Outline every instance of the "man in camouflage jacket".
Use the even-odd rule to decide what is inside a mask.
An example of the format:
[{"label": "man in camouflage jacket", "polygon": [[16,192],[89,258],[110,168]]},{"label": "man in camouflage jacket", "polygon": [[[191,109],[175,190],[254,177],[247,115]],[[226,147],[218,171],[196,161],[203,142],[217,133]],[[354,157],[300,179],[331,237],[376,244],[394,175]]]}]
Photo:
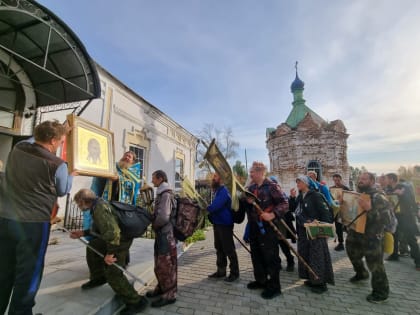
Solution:
[{"label": "man in camouflage jacket", "polygon": [[104,255],[103,258],[88,248],[86,253],[87,261],[90,273],[90,280],[86,283],[82,285],[82,289],[90,289],[108,283],[117,295],[121,297],[126,305],[126,308],[119,313],[125,315],[135,314],[142,311],[146,307],[148,303],[146,298],[139,295],[120,269],[112,264],[115,263],[124,265],[130,247],[132,243],[133,239],[125,239],[121,236],[121,232],[116,219],[108,202],[96,196],[94,192],[88,189],[81,189],[74,197],[76,204],[84,211],[90,210],[92,215],[93,223],[90,231],[75,231],[70,235],[73,239],[92,234],[96,237],[88,244]]},{"label": "man in camouflage jacket", "polygon": [[372,293],[367,296],[368,301],[374,303],[381,303],[387,300],[389,293],[389,285],[383,262],[383,243],[384,229],[390,222],[390,211],[391,207],[383,193],[378,192],[375,187],[375,178],[373,174],[366,172],[360,175],[358,183],[358,188],[359,192],[369,194],[370,200],[359,199],[359,206],[366,211],[367,220],[364,234],[357,232],[351,228],[348,231],[348,235],[346,241],[346,248],[348,256],[356,273],[349,281],[355,283],[369,278],[369,273],[366,269],[361,258],[365,257],[368,268],[372,275],[371,283],[372,287]]}]

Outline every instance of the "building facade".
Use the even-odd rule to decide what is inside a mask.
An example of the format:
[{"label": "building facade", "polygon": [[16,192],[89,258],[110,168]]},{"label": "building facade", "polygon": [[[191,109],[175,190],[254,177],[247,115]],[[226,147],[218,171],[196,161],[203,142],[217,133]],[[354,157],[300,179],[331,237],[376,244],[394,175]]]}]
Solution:
[{"label": "building facade", "polygon": [[303,97],[304,83],[299,77],[296,69],[296,76],[291,86],[291,91],[293,95],[292,110],[285,122],[281,123],[277,128],[267,128],[266,137],[266,144],[269,154],[270,168],[270,172],[278,177],[284,189],[287,191],[291,188],[296,186],[295,181],[296,177],[300,174],[305,174],[310,170],[316,171],[318,175],[318,180],[327,182],[328,186],[333,185],[332,178],[333,174],[338,173],[342,175],[344,183],[348,183],[349,179],[349,167],[347,157],[347,140],[348,136],[344,123],[340,120],[336,120],[328,122],[317,114],[305,104],[306,102]]}]

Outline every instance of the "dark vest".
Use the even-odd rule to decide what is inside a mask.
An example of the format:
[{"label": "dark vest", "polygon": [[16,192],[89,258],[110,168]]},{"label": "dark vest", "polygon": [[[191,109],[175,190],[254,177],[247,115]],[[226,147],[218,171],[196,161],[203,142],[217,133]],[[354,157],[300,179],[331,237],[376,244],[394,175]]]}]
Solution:
[{"label": "dark vest", "polygon": [[57,198],[57,194],[55,184],[55,176],[57,167],[65,162],[41,146],[35,143],[21,142],[15,146],[9,155],[4,183],[2,183],[2,193],[0,209],[0,217],[26,222],[43,222],[50,221],[51,212],[54,204]]}]

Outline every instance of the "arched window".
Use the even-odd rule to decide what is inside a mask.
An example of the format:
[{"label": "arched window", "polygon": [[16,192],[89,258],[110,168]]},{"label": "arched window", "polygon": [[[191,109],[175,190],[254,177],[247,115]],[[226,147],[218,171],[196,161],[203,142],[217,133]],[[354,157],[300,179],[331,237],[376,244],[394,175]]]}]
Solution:
[{"label": "arched window", "polygon": [[315,171],[317,174],[317,180],[319,181],[321,180],[322,172],[321,164],[317,161],[312,160],[311,162],[310,160],[307,166],[307,172],[310,171]]}]

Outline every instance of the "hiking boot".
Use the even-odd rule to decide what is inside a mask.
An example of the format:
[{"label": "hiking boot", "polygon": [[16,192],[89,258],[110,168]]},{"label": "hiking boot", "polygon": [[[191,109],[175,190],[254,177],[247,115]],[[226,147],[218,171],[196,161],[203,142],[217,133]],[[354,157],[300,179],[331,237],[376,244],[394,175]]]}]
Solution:
[{"label": "hiking boot", "polygon": [[353,283],[360,281],[365,280],[369,278],[369,274],[367,273],[360,274],[356,273],[356,275],[351,278],[350,279],[349,281]]},{"label": "hiking boot", "polygon": [[392,254],[385,259],[388,261],[397,261],[399,260],[399,256],[396,254]]},{"label": "hiking boot", "polygon": [[252,290],[257,289],[261,289],[259,288],[263,289],[265,288],[265,284],[260,283],[256,281],[252,281],[247,284],[247,288]]},{"label": "hiking boot", "polygon": [[220,272],[216,272],[207,276],[209,277],[207,278],[214,279],[222,278],[226,277],[226,273]]},{"label": "hiking boot", "polygon": [[147,299],[142,296],[141,296],[139,301],[137,303],[133,304],[127,304],[125,308],[122,311],[121,309],[120,315],[132,315],[137,314],[141,312],[147,307],[148,303]]},{"label": "hiking boot", "polygon": [[366,299],[368,302],[378,304],[384,303],[389,299],[386,297],[379,297],[373,294],[369,294],[366,298]]},{"label": "hiking boot", "polygon": [[281,294],[281,293],[280,289],[277,289],[267,288],[261,293],[261,297],[265,299],[271,299]]},{"label": "hiking boot", "polygon": [[344,244],[343,243],[339,243],[334,249],[336,251],[342,251],[346,248],[344,248]]},{"label": "hiking boot", "polygon": [[314,293],[321,294],[327,291],[328,289],[326,284],[321,284],[323,285],[311,285],[310,287],[312,292]]},{"label": "hiking boot", "polygon": [[81,285],[81,289],[84,290],[90,289],[101,286],[107,283],[106,279],[104,278],[99,278],[97,279],[89,280],[89,281]]},{"label": "hiking boot", "polygon": [[230,275],[223,280],[226,282],[232,282],[236,281],[239,277],[239,275],[230,274]]},{"label": "hiking boot", "polygon": [[161,307],[166,305],[175,303],[176,302],[176,298],[171,299],[167,299],[161,298],[160,299],[151,303],[151,306],[154,307]]}]

